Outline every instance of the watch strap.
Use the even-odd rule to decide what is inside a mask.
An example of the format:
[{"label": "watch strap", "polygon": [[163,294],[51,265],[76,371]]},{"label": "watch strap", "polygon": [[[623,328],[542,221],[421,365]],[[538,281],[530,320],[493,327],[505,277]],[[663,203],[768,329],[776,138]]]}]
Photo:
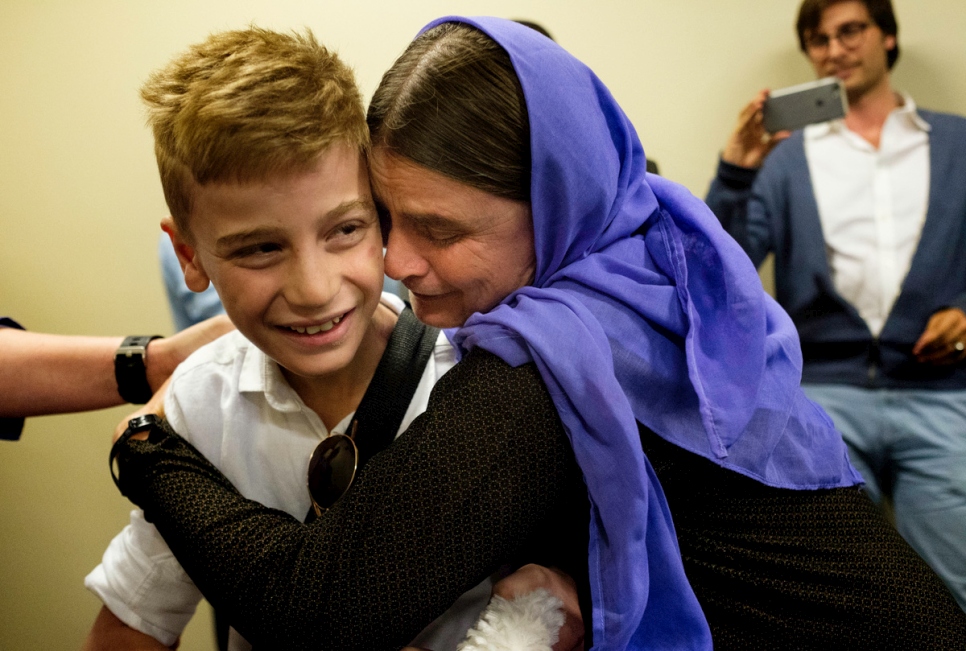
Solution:
[{"label": "watch strap", "polygon": [[147,380],[145,362],[147,345],[152,341],[161,337],[157,335],[151,336],[127,336],[115,353],[115,376],[117,384],[118,392],[123,399],[130,403],[137,404],[144,404],[152,397],[152,390]]}]

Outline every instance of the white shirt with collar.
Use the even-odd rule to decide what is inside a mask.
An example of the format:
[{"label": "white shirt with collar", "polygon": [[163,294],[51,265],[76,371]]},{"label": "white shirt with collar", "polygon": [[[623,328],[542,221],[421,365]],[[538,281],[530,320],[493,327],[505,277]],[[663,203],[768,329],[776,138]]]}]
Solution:
[{"label": "white shirt with collar", "polygon": [[[198,350],[176,369],[165,400],[165,414],[172,427],[195,446],[231,481],[243,496],[281,510],[302,521],[310,508],[306,481],[309,456],[321,440],[331,435],[317,414],[308,408],[285,380],[277,364],[235,330]],[[179,638],[202,597],[152,524],[145,521],[141,510],[134,510],[129,525],[112,540],[100,564],[85,578],[85,583],[122,622],[170,646]],[[397,435],[403,432],[426,408],[432,387],[456,362],[455,350],[441,332]],[[475,612],[459,615],[463,632],[472,625],[489,597],[489,589],[479,589],[484,601],[474,604]],[[381,300],[398,314],[404,307],[399,297],[384,293]],[[230,649],[245,649],[248,645],[233,630]],[[332,431],[344,434],[354,414],[348,414]]]},{"label": "white shirt with collar", "polygon": [[899,294],[919,241],[928,205],[930,167],[929,162],[929,125],[917,114],[915,104],[910,96],[903,96],[903,104],[891,112],[883,126],[878,150],[839,120],[810,126],[804,129],[805,152],[824,236],[833,283],[839,294],[854,306],[874,336],[878,336]]}]

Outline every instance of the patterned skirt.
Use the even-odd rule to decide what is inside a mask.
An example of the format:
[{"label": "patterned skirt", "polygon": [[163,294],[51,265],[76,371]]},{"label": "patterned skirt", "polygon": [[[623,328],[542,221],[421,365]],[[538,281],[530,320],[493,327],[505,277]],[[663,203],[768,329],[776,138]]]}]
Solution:
[{"label": "patterned skirt", "polygon": [[660,480],[671,510],[687,575],[710,623],[716,650],[824,649],[927,650],[966,650],[966,617],[940,579],[889,524],[860,488],[801,491],[769,487],[668,443],[652,433],[642,430],[642,445]]}]

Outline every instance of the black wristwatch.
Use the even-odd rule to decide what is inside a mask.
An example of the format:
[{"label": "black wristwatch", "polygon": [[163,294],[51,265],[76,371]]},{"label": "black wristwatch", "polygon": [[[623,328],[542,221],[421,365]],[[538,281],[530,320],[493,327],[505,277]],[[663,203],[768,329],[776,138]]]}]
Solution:
[{"label": "black wristwatch", "polygon": [[113,480],[116,485],[120,490],[118,475],[115,462],[121,446],[127,442],[133,435],[147,431],[149,434],[149,442],[155,433],[162,433],[163,431],[161,426],[162,418],[155,414],[147,414],[131,418],[128,422],[128,426],[112,447],[109,457],[109,465]]},{"label": "black wristwatch", "polygon": [[127,336],[115,353],[114,367],[118,391],[121,397],[129,403],[138,404],[145,404],[152,397],[152,390],[147,380],[145,362],[147,345],[155,339],[162,338],[158,335],[153,336]]}]

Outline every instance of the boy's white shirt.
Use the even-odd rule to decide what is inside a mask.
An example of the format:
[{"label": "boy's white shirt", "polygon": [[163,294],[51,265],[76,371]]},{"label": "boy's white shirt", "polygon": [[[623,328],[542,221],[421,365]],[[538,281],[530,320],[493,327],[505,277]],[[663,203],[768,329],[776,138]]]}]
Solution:
[{"label": "boy's white shirt", "polygon": [[[236,331],[228,334],[194,352],[175,372],[165,400],[165,414],[171,425],[213,463],[245,497],[286,512],[301,521],[311,507],[305,482],[309,457],[319,441],[330,434],[316,413],[307,407],[283,377],[278,365]],[[122,622],[171,646],[183,631],[202,597],[152,524],[145,521],[141,510],[134,510],[129,525],[112,540],[100,564],[85,578],[85,583]],[[453,648],[476,619],[489,597],[489,579],[462,600],[429,628],[418,638],[422,644]],[[432,387],[456,362],[455,350],[441,332],[397,435],[425,410]],[[398,314],[404,306],[400,298],[383,292],[382,302]],[[332,431],[344,433],[354,414],[349,414]],[[234,634],[230,648],[245,648],[244,641]]]}]

